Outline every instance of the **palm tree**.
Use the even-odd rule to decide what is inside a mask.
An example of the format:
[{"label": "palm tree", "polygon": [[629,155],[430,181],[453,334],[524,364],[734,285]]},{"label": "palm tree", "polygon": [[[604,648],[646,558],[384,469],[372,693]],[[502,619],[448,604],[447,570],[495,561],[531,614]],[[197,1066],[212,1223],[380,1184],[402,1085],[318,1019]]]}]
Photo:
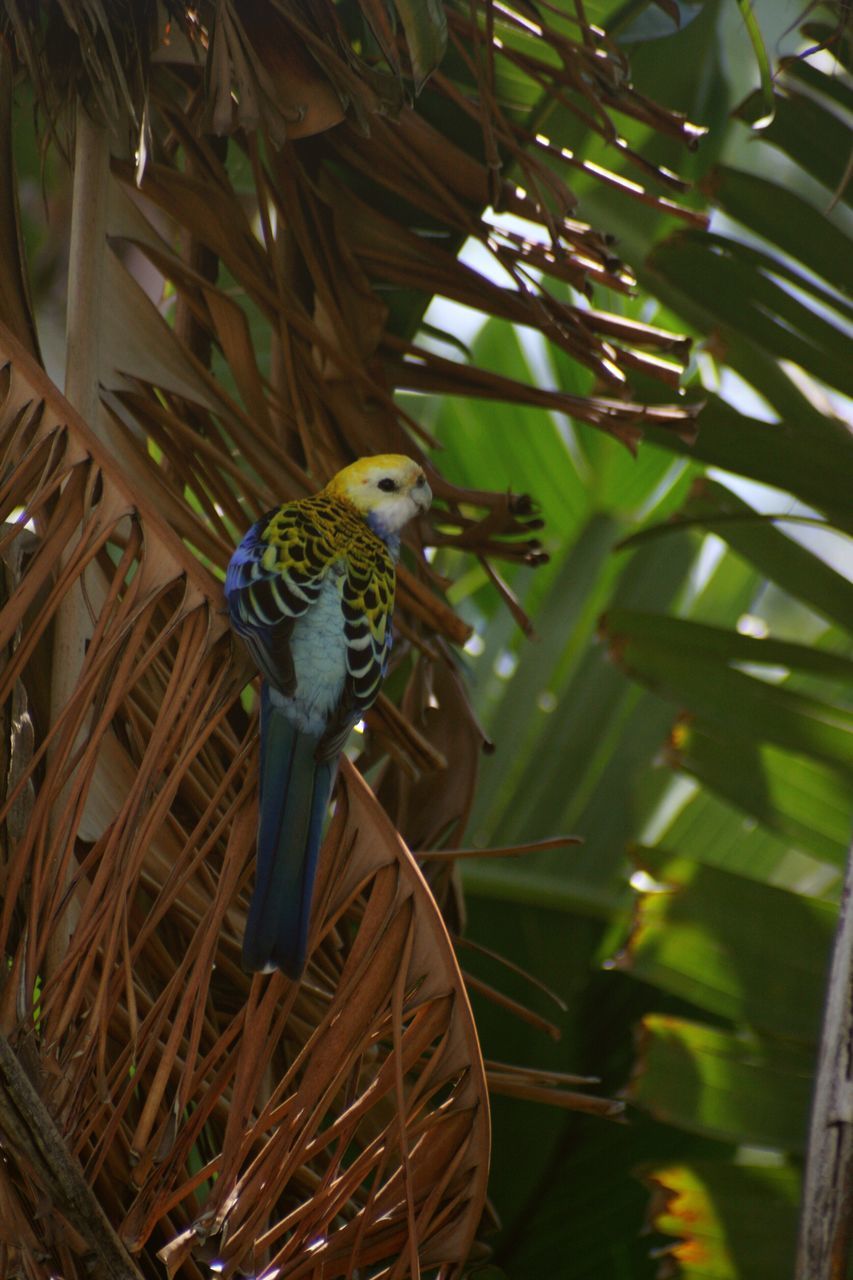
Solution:
[{"label": "palm tree", "polygon": [[[2,234],[3,372],[5,829],[2,945],[6,956],[0,1116],[13,1155],[0,1170],[6,1270],[78,1276],[93,1253],[103,1274],[199,1275],[208,1266],[296,1276],[453,1274],[482,1257],[489,1142],[488,1091],[609,1113],[614,1104],[576,1091],[563,1062],[524,1068],[482,1058],[469,998],[495,984],[460,971],[450,939],[462,926],[456,865],[466,823],[489,844],[521,846],[566,830],[539,762],[562,744],[525,710],[532,684],[509,629],[535,610],[555,668],[555,701],[597,686],[584,644],[567,649],[563,629],[573,583],[582,640],[613,590],[613,538],[679,508],[698,459],[780,484],[843,527],[845,436],[804,395],[780,358],[845,391],[842,353],[822,325],[767,290],[768,264],[705,231],[706,214],[659,147],[693,145],[699,131],[631,83],[625,56],[577,3],[571,16],[510,6],[261,3],[102,7],[82,1],[56,9],[5,5],[2,155],[22,194],[27,169],[11,138],[35,106],[53,206],[70,206],[64,376],[53,370],[56,335],[31,305],[34,248],[22,244],[14,183],[8,182]],[[219,580],[236,536],[270,503],[308,491],[353,456],[390,449],[412,452],[427,464],[439,504],[432,526],[412,541],[401,568],[395,668],[342,781],[324,852],[308,978],[301,984],[243,975],[237,960],[254,847],[255,720],[248,668],[226,631]],[[707,483],[680,513],[687,529],[637,546],[603,627],[616,658],[656,692],[637,695],[616,669],[600,689],[599,724],[642,723],[644,760],[658,749],[671,715],[659,694],[692,712],[673,739],[674,762],[703,780],[702,796],[755,810],[760,781],[810,767],[830,813],[847,763],[841,725],[816,747],[795,733],[815,679],[844,679],[848,634],[829,636],[830,649],[762,649],[761,659],[802,671],[803,689],[738,684],[727,707],[752,694],[752,735],[708,712],[710,681],[757,656],[744,637],[720,627],[755,579],[740,582],[721,615],[664,616],[695,556],[696,529],[713,528],[762,572],[848,628],[844,589]],[[631,970],[684,1002],[663,1029],[648,1012],[636,1103],[674,1126],[734,1144],[737,1134],[698,1123],[671,1083],[717,1031],[732,1061],[750,1009],[703,998],[679,970],[693,956],[674,919],[654,920],[647,899],[643,938],[675,939],[668,968],[655,949],[630,948]],[[534,888],[565,895],[586,931],[573,962],[579,973],[602,942],[599,921],[625,910],[624,820],[609,834],[575,801],[588,844],[580,855],[538,850],[520,862],[484,863],[467,878],[475,908],[497,893],[529,905]],[[770,400],[796,401],[798,424],[781,463],[754,422],[713,400],[694,445],[698,397],[678,399],[687,327],[724,334],[728,364]],[[538,514],[514,477],[531,477],[531,493],[618,472],[613,450],[653,438],[611,512],[562,513],[558,553],[544,568]],[[482,334],[471,357],[427,306],[435,294],[548,339],[554,376],[545,386],[520,349]],[[672,220],[683,228],[645,264],[627,236],[628,267],[605,234],[576,215],[574,188],[618,192],[651,242]],[[643,851],[645,874],[680,889],[665,902],[709,901],[743,899],[743,867],[678,866],[659,849]],[[773,878],[768,862],[755,877],[756,909],[828,939],[833,906]],[[453,653],[489,620],[487,655],[519,664],[511,684],[469,691]],[[724,170],[713,177],[715,199],[751,227],[777,200]],[[753,1027],[768,1058],[813,1035],[823,967],[818,962],[804,1026]],[[525,750],[477,783],[484,724],[500,744],[510,730]],[[727,1190],[739,1176],[717,1150],[684,1138],[686,1177],[702,1153]],[[651,325],[629,300],[636,274],[675,314]],[[813,816],[775,803],[776,790],[756,819],[810,830]],[[572,472],[556,415],[569,415],[586,461]],[[481,1034],[508,1027],[506,993],[477,1015]],[[805,212],[802,243],[779,245],[821,276]],[[625,1006],[620,1025],[638,1013],[635,980],[609,974]],[[584,1142],[607,1144],[600,1119],[569,1117]],[[791,738],[758,731],[784,700]],[[824,827],[814,860],[838,864],[835,835]],[[458,255],[479,242],[495,265],[487,274]],[[745,754],[735,782],[716,763],[737,747]],[[521,1238],[517,1225],[498,1239],[507,1266]],[[814,1052],[796,1047],[789,1074],[801,1078]],[[599,1038],[599,1071],[625,1046]],[[542,1145],[557,1184],[571,1171]],[[794,67],[780,97],[798,110]],[[619,752],[602,761],[599,780],[619,772]],[[531,413],[563,442],[544,446]],[[756,298],[748,321],[725,303]],[[434,436],[447,445],[447,465],[433,463]],[[583,301],[595,289],[611,300],[606,311]],[[522,427],[508,440],[503,405]],[[591,833],[611,849],[602,869]],[[663,1149],[649,1130],[644,1158]]]}]

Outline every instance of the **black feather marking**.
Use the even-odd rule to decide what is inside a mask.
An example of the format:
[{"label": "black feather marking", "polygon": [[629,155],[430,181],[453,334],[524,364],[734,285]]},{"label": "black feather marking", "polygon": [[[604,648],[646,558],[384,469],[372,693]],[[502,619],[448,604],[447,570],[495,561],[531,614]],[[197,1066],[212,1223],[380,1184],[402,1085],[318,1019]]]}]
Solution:
[{"label": "black feather marking", "polygon": [[317,749],[317,760],[333,758],[342,750],[353,727],[360,718],[362,711],[357,702],[351,678],[347,677],[337,709],[331,718]]},{"label": "black feather marking", "polygon": [[277,600],[274,584],[268,579],[257,580],[245,593],[251,608],[251,619],[262,626],[274,625],[281,616],[282,610],[281,602]]}]

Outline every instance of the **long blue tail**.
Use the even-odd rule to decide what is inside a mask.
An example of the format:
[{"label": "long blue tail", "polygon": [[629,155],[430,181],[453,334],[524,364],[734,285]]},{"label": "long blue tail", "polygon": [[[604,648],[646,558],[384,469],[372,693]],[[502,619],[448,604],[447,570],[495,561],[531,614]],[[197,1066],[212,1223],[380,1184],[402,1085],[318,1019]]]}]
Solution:
[{"label": "long blue tail", "polygon": [[324,820],[334,782],[337,760],[317,761],[318,739],[298,731],[271,701],[266,683],[262,683],[260,797],[256,881],[243,940],[242,963],[247,971],[268,971],[277,967],[294,980],[300,978],[305,964],[312,895]]}]

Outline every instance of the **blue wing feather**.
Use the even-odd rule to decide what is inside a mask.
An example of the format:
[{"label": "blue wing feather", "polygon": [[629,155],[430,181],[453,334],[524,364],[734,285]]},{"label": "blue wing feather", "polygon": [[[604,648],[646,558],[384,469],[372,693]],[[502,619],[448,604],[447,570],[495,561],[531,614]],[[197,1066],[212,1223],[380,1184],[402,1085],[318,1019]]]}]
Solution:
[{"label": "blue wing feather", "polygon": [[266,535],[271,522],[284,509],[277,509],[263,517],[250,528],[233,554],[226,573],[225,595],[232,627],[242,637],[264,678],[281,693],[289,696],[294,690],[294,674],[289,642],[294,623],[315,603],[322,586],[323,568],[308,580],[297,583],[286,576],[275,561],[269,559],[271,547]]}]

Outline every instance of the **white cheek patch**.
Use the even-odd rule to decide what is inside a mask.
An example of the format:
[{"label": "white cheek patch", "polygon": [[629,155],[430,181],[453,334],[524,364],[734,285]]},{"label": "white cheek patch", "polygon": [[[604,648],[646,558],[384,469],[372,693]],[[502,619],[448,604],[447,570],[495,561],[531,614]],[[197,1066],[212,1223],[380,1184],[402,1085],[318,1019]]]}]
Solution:
[{"label": "white cheek patch", "polygon": [[417,506],[409,495],[399,495],[385,503],[377,514],[378,519],[386,530],[393,533],[398,531],[413,518],[417,511]]}]

